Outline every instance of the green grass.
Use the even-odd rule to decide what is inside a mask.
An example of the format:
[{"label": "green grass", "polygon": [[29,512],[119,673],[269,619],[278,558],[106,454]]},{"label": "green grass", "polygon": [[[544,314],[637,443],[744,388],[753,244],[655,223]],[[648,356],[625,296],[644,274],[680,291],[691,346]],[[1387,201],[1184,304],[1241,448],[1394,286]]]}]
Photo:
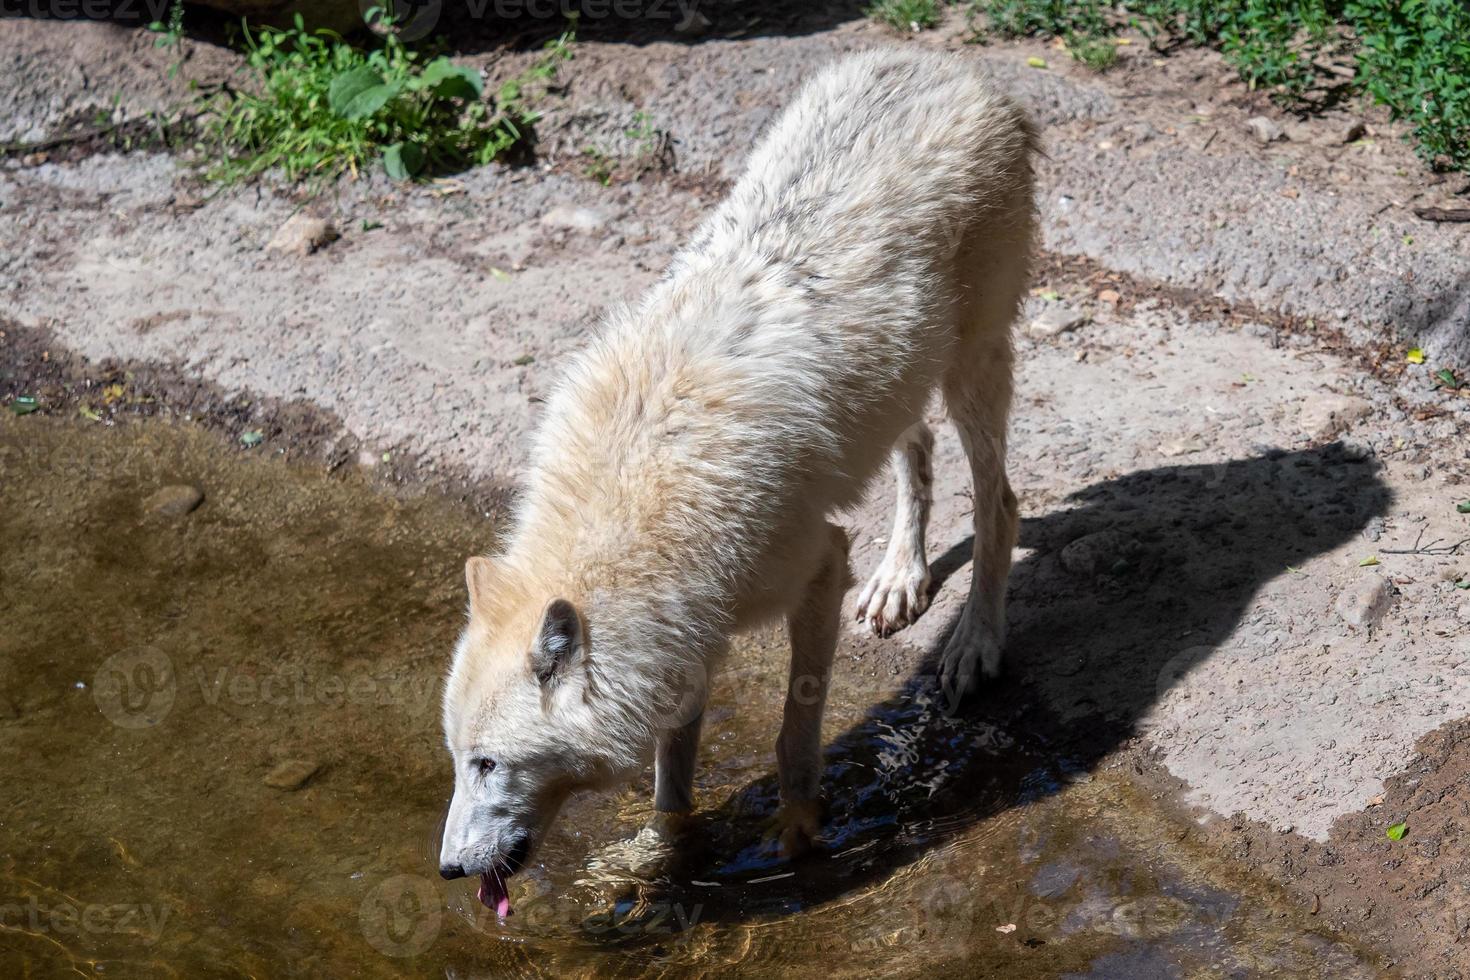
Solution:
[{"label": "green grass", "polygon": [[479,73],[440,56],[427,60],[388,33],[378,49],[361,50],[331,31],[306,31],[299,16],[291,29],[264,28],[244,34],[250,89],[225,91],[212,100],[202,126],[204,148],[218,159],[206,172],[210,178],[227,182],[247,179],[278,167],[288,181],[332,178],[345,172],[357,174],[379,159],[394,180],[455,171],[492,161],[521,141],[538,115],[528,105],[529,88],[554,76],[560,63],[570,57],[571,33],[548,44],[544,54],[525,75],[507,82],[487,101]]},{"label": "green grass", "polygon": [[1066,39],[1067,49],[1073,58],[1095,71],[1101,72],[1112,66],[1117,61],[1117,47],[1110,38],[1082,35],[1071,35]]},{"label": "green grass", "polygon": [[[973,10],[984,15],[991,31],[1003,36],[1039,35],[1063,38],[1074,57],[1100,70],[1110,64],[1117,52],[1106,53],[1101,45],[1124,27],[1137,27],[1162,49],[1182,44],[1214,46],[1251,87],[1267,91],[1286,104],[1309,108],[1356,90],[1365,92],[1411,124],[1419,154],[1430,164],[1470,170],[1470,3],[1465,0],[1126,0],[1111,4],[1096,0],[972,0]],[[1345,79],[1332,65],[1355,64],[1355,75]]]},{"label": "green grass", "polygon": [[876,0],[866,11],[867,16],[904,33],[916,32],[933,27],[938,23],[942,7],[941,0]]}]

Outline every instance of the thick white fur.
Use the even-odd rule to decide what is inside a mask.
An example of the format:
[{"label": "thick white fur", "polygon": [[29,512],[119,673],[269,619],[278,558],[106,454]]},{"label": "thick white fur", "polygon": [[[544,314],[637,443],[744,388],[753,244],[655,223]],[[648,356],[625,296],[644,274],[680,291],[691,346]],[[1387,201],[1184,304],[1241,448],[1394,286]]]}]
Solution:
[{"label": "thick white fur", "polygon": [[[778,756],[787,808],[785,844],[795,851],[814,833],[822,707],[841,597],[848,584],[845,537],[828,518],[858,500],[903,433],[899,459],[901,537],[858,610],[884,630],[904,625],[928,602],[922,526],[927,483],[904,474],[915,444],[929,452],[920,417],[935,388],[942,389],[971,456],[976,478],[976,586],[945,658],[946,676],[959,688],[999,665],[1005,575],[1014,538],[1014,500],[1004,479],[1005,420],[1010,398],[1010,324],[1023,291],[1032,236],[1032,130],[1021,112],[958,57],[886,49],[850,56],[823,70],[802,90],[753,150],[746,174],[639,304],[612,313],[601,336],[572,360],[547,406],[532,452],[532,468],[504,555],[470,562],[471,615],[446,685],[444,730],[456,764],[456,789],[444,843],[444,861],[478,874],[524,832],[539,839],[567,792],[632,776],[658,751],[659,809],[687,808],[704,679],[733,632],[786,616],[796,652]],[[580,643],[547,683],[532,671],[544,609],[561,596],[580,613]]]}]

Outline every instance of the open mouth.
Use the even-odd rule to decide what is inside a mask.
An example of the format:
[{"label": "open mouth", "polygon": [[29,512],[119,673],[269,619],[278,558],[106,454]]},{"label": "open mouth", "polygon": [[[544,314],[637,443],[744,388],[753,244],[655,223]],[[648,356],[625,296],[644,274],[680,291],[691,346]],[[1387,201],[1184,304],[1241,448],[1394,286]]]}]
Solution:
[{"label": "open mouth", "polygon": [[508,890],[508,879],[521,869],[529,855],[531,844],[530,837],[523,835],[513,845],[504,860],[492,863],[489,870],[481,874],[477,897],[481,903],[495,912],[498,918],[503,919],[512,914]]},{"label": "open mouth", "polygon": [[510,872],[497,866],[482,874],[477,896],[481,903],[494,911],[498,918],[503,919],[512,914],[508,892],[507,882]]}]

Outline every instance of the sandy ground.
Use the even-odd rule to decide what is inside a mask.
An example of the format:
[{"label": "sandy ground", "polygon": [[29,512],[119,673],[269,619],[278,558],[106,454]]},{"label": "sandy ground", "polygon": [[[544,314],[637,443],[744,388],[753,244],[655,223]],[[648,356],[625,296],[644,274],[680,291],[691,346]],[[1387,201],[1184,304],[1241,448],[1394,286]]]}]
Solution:
[{"label": "sandy ground", "polygon": [[[1026,521],[1012,593],[1016,633],[1012,674],[1062,724],[1116,732],[1093,758],[1118,750],[1178,785],[1180,797],[1237,860],[1280,876],[1335,924],[1378,939],[1414,973],[1453,976],[1469,968],[1470,897],[1440,853],[1462,855],[1470,798],[1460,724],[1470,713],[1470,593],[1454,585],[1470,578],[1470,525],[1455,504],[1470,497],[1469,397],[1434,386],[1433,370],[1470,364],[1470,229],[1417,220],[1411,207],[1450,202],[1464,179],[1427,174],[1385,121],[1370,113],[1370,140],[1342,143],[1348,111],[1296,120],[1234,82],[1214,56],[1192,52],[1161,61],[1140,44],[1108,76],[1093,76],[1043,44],[964,47],[1035,113],[1046,139],[1040,198],[1046,252],[1022,329],[1011,469]],[[312,453],[494,497],[518,475],[529,429],[561,356],[583,342],[606,306],[638,294],[739,169],[742,150],[802,76],[835,52],[883,43],[961,46],[960,24],[908,43],[859,20],[815,32],[636,45],[584,41],[547,108],[535,167],[487,167],[438,184],[404,189],[377,177],[337,186],[307,206],[340,229],[342,239],[306,258],[269,253],[262,247],[303,202],[269,186],[203,189],[175,159],[147,154],[7,164],[0,171],[1,397],[38,390],[56,411],[72,404],[64,383],[107,375],[109,360],[172,378],[159,397],[194,383],[193,409],[232,434],[261,428],[265,451],[290,448],[310,414]],[[921,623],[884,643],[854,636],[851,648],[894,674],[922,659],[954,620],[969,574],[948,552],[966,538],[969,503],[956,439],[941,426],[932,551],[949,575]],[[12,64],[138,53],[138,38],[111,26],[25,24],[0,34],[0,55]],[[623,158],[637,111],[674,139],[674,170],[604,186],[582,174],[586,145]],[[8,134],[31,139],[104,94],[100,86],[39,88],[45,76],[6,95]],[[889,522],[887,486],[851,517],[859,577],[875,566]],[[1261,146],[1245,125],[1257,113],[1275,118],[1290,138]],[[1057,310],[1076,314],[1077,326],[1049,337],[1024,325]],[[145,107],[167,103],[168,88],[109,80]],[[507,75],[530,53],[465,56]],[[1411,836],[1389,843],[1382,829],[1408,817]],[[1427,350],[1426,364],[1405,364],[1411,346]],[[1385,859],[1405,866],[1380,882]]]}]

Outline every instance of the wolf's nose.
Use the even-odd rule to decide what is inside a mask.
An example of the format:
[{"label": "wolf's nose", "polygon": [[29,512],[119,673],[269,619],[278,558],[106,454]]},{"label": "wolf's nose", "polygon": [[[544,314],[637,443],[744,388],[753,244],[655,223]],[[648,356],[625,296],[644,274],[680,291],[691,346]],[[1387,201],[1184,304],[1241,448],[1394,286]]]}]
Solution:
[{"label": "wolf's nose", "polygon": [[463,866],[458,864],[454,865],[445,865],[441,866],[440,871],[441,877],[446,880],[452,880],[462,878],[466,876]]}]

